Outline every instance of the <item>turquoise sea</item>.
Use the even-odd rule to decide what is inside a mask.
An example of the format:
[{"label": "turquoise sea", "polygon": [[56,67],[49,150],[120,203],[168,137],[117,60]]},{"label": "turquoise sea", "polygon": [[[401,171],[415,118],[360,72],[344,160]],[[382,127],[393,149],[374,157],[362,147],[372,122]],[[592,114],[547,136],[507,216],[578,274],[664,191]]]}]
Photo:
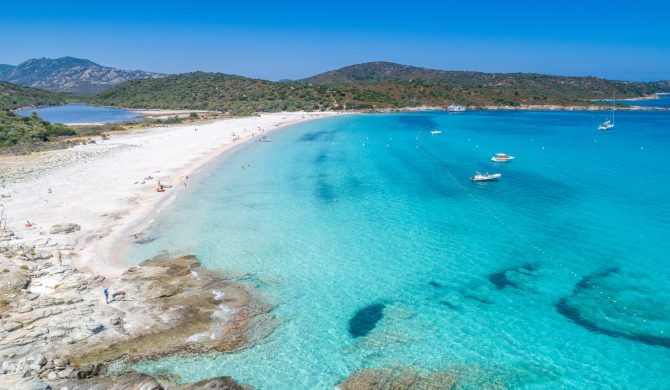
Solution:
[{"label": "turquoise sea", "polygon": [[106,123],[136,121],[141,121],[142,117],[136,112],[130,110],[110,107],[101,107],[82,104],[68,104],[59,106],[35,108],[17,111],[16,114],[24,116],[30,116],[34,112],[38,114],[44,120],[54,123],[70,124],[83,123]]},{"label": "turquoise sea", "polygon": [[[616,128],[607,132],[596,131],[604,112],[493,112],[471,111],[458,114],[435,112],[343,116],[305,123],[271,134],[271,143],[251,143],[226,155],[191,179],[189,186],[146,232],[155,241],[129,249],[128,258],[135,263],[160,253],[198,255],[204,266],[217,268],[257,287],[276,307],[274,314],[279,324],[275,332],[256,346],[238,353],[162,359],[135,367],[152,374],[167,373],[189,382],[224,374],[260,389],[331,389],[357,369],[403,365],[456,372],[460,389],[497,385],[518,388],[667,388],[670,370],[670,195],[670,114],[663,112],[617,112]],[[500,181],[476,184],[468,180],[475,171],[503,173]],[[495,164],[489,160],[497,151],[517,156],[513,162]]]}]

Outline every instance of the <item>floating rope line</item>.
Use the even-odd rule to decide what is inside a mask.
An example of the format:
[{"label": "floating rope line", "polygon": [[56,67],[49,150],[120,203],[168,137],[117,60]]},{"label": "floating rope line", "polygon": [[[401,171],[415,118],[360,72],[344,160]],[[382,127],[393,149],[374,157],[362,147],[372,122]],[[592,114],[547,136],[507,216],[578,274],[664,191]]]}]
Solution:
[{"label": "floating rope line", "polygon": [[[575,277],[578,277],[577,273],[571,270],[561,261],[548,252],[543,249],[528,237],[509,224],[494,211],[483,202],[473,193],[467,189],[453,173],[446,164],[429,154],[419,143],[420,137],[426,130],[422,130],[417,133],[416,138],[417,143],[415,147],[424,157],[438,166],[444,171],[459,188],[500,224],[530,246],[542,256],[550,260],[553,264],[558,266]],[[637,317],[639,314],[618,303],[616,299],[607,295],[607,300],[621,309],[622,313]],[[595,289],[599,287],[593,283],[590,288]],[[605,295],[604,290],[600,289],[600,295]],[[663,329],[659,333],[664,334]]]}]

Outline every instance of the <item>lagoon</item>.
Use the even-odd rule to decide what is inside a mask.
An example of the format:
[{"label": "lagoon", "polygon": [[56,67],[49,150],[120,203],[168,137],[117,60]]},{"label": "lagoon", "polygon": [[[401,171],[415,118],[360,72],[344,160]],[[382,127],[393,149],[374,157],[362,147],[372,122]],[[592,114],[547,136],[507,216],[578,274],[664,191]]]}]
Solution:
[{"label": "lagoon", "polygon": [[143,120],[140,114],[134,111],[125,109],[109,107],[101,107],[83,104],[68,104],[59,106],[35,108],[17,111],[16,114],[24,116],[30,116],[34,112],[43,119],[52,123],[73,124],[108,123],[136,121]]}]

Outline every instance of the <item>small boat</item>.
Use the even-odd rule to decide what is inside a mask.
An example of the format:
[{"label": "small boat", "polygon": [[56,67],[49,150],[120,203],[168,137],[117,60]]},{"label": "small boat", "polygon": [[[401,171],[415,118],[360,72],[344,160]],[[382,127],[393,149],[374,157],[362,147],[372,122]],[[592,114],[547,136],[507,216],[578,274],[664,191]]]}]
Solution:
[{"label": "small boat", "polygon": [[605,120],[599,127],[598,125],[598,130],[609,130],[615,127],[614,123],[610,120]]},{"label": "small boat", "polygon": [[448,106],[447,109],[448,112],[461,112],[466,111],[466,108],[462,106],[458,105],[454,103]]},{"label": "small boat", "polygon": [[491,161],[498,162],[506,162],[515,159],[515,157],[514,156],[510,156],[503,153],[496,153],[496,156],[492,157],[491,160]]},{"label": "small boat", "polygon": [[614,94],[613,99],[611,117],[610,119],[606,119],[602,124],[598,126],[598,130],[609,130],[615,127],[614,122],[614,114],[616,102],[616,97]]},{"label": "small boat", "polygon": [[437,135],[442,134],[442,131],[438,130],[434,130],[429,133],[432,135]]},{"label": "small boat", "polygon": [[264,136],[260,138],[259,141],[260,142],[270,142],[270,139],[265,136]]},{"label": "small boat", "polygon": [[485,174],[481,174],[480,172],[476,172],[474,176],[470,177],[471,181],[493,181],[497,180],[501,177],[500,173],[491,174],[487,173]]}]

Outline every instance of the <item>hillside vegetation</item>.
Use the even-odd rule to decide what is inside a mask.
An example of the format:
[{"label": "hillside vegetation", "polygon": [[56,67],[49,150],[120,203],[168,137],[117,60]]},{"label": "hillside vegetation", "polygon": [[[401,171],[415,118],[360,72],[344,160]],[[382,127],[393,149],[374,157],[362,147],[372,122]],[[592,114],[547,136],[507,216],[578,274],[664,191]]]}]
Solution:
[{"label": "hillside vegetation", "polygon": [[520,73],[506,74],[434,70],[385,62],[376,62],[350,66],[302,80],[290,82],[273,82],[217,73],[199,72],[175,75],[159,79],[133,80],[91,98],[91,103],[134,108],[192,109],[216,110],[241,115],[259,111],[346,109],[377,109],[410,107],[423,105],[442,106],[455,102],[472,106],[505,105],[513,106],[554,104],[565,105],[587,105],[591,99],[608,99],[615,93],[618,98],[640,97],[653,92],[670,92],[669,82],[649,83],[614,81],[591,77],[570,77]]},{"label": "hillside vegetation", "polygon": [[0,111],[12,110],[24,107],[54,105],[63,104],[72,98],[63,94],[59,94],[33,88],[25,87],[5,82],[0,81]]},{"label": "hillside vegetation", "polygon": [[60,136],[68,136],[75,135],[74,131],[62,125],[47,123],[37,116],[23,117],[14,114],[10,110],[28,106],[54,105],[68,102],[68,96],[16,85],[0,81],[0,148],[25,146],[38,142],[50,141]]},{"label": "hillside vegetation", "polygon": [[44,142],[51,141],[62,136],[70,136],[77,135],[75,131],[62,125],[49,123],[34,115],[27,117],[18,116],[10,112],[0,111],[0,148],[27,146],[37,142]]}]

